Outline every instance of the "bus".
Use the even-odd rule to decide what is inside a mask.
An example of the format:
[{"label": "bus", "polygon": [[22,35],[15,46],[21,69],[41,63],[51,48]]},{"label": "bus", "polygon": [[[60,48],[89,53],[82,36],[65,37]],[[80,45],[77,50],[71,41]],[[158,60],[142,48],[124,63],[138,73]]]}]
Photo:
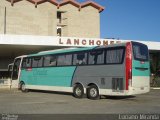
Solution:
[{"label": "bus", "polygon": [[[14,75],[14,70],[20,66],[20,69],[19,78],[16,76],[19,80],[19,88],[22,92],[26,92],[31,89],[32,90],[42,90],[64,92],[71,92],[77,98],[83,98],[85,94],[89,99],[99,99],[101,95],[114,96],[126,96],[138,94],[146,93],[150,91],[150,73],[149,56],[148,47],[142,43],[130,41],[132,42],[128,42],[122,43],[105,46],[100,46],[83,48],[63,49],[48,51],[44,51],[34,54],[27,55],[15,60],[13,70],[13,77]],[[21,61],[21,66],[18,61],[17,65],[17,60]]]}]

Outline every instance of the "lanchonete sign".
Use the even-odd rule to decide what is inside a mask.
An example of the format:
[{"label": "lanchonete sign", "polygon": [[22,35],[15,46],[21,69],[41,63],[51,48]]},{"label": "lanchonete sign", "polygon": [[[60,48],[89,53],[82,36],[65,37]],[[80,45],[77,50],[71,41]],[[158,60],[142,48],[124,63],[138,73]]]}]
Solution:
[{"label": "lanchonete sign", "polygon": [[[42,36],[24,35],[11,35],[5,34],[7,35],[1,34],[0,35],[0,45],[31,45],[50,46],[57,46],[80,47],[99,46],[103,45],[105,46],[111,44],[125,42],[130,41],[132,40],[124,40],[112,39],[108,39],[90,38],[86,38],[70,37],[66,37],[48,36]],[[135,41],[140,42],[147,45],[150,50],[160,50],[160,44],[159,42],[149,41],[139,41],[137,40]]]},{"label": "lanchonete sign", "polygon": [[65,37],[60,37],[58,41],[60,42],[58,43],[59,45],[68,46],[102,46],[100,45],[106,46],[110,44],[118,43],[122,43],[121,42],[120,40],[114,40],[100,39],[96,39],[92,38],[94,39],[90,38],[79,38]]},{"label": "lanchonete sign", "polygon": [[4,44],[21,45],[35,45],[52,46],[69,46],[82,47],[97,46],[101,46],[101,45],[105,46],[111,44],[124,42],[124,40],[108,39],[91,38],[86,38],[70,37],[65,37],[49,36],[40,36],[24,35],[1,35],[0,33],[0,44]]}]

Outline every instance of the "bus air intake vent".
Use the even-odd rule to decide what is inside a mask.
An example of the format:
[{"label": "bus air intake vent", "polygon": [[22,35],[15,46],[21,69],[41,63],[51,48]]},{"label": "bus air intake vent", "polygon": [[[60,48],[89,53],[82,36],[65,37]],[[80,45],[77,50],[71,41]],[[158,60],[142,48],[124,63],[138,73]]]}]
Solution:
[{"label": "bus air intake vent", "polygon": [[112,90],[116,92],[117,91],[119,91],[124,90],[123,79],[124,78],[112,78]]},{"label": "bus air intake vent", "polygon": [[101,78],[101,85],[105,85],[105,78]]}]

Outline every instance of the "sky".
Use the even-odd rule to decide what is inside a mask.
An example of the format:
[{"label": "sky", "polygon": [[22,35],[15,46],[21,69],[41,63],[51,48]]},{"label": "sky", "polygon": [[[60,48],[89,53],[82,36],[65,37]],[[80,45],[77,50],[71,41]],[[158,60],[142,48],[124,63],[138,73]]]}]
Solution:
[{"label": "sky", "polygon": [[[101,30],[101,38],[113,38],[117,39],[134,40],[154,41],[159,41],[160,43],[160,0],[92,0],[105,7],[104,11],[100,13],[101,19],[101,24],[100,22]],[[88,0],[78,0],[79,2],[83,2]]]}]

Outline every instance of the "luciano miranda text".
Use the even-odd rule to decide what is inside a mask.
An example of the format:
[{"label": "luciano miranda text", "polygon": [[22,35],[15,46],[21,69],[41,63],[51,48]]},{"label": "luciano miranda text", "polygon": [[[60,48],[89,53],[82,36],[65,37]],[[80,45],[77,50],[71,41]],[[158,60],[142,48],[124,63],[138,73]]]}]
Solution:
[{"label": "luciano miranda text", "polygon": [[159,120],[160,119],[160,115],[156,114],[119,114],[118,118],[119,116],[119,120],[121,119],[126,120],[140,120],[138,119],[143,120]]}]

